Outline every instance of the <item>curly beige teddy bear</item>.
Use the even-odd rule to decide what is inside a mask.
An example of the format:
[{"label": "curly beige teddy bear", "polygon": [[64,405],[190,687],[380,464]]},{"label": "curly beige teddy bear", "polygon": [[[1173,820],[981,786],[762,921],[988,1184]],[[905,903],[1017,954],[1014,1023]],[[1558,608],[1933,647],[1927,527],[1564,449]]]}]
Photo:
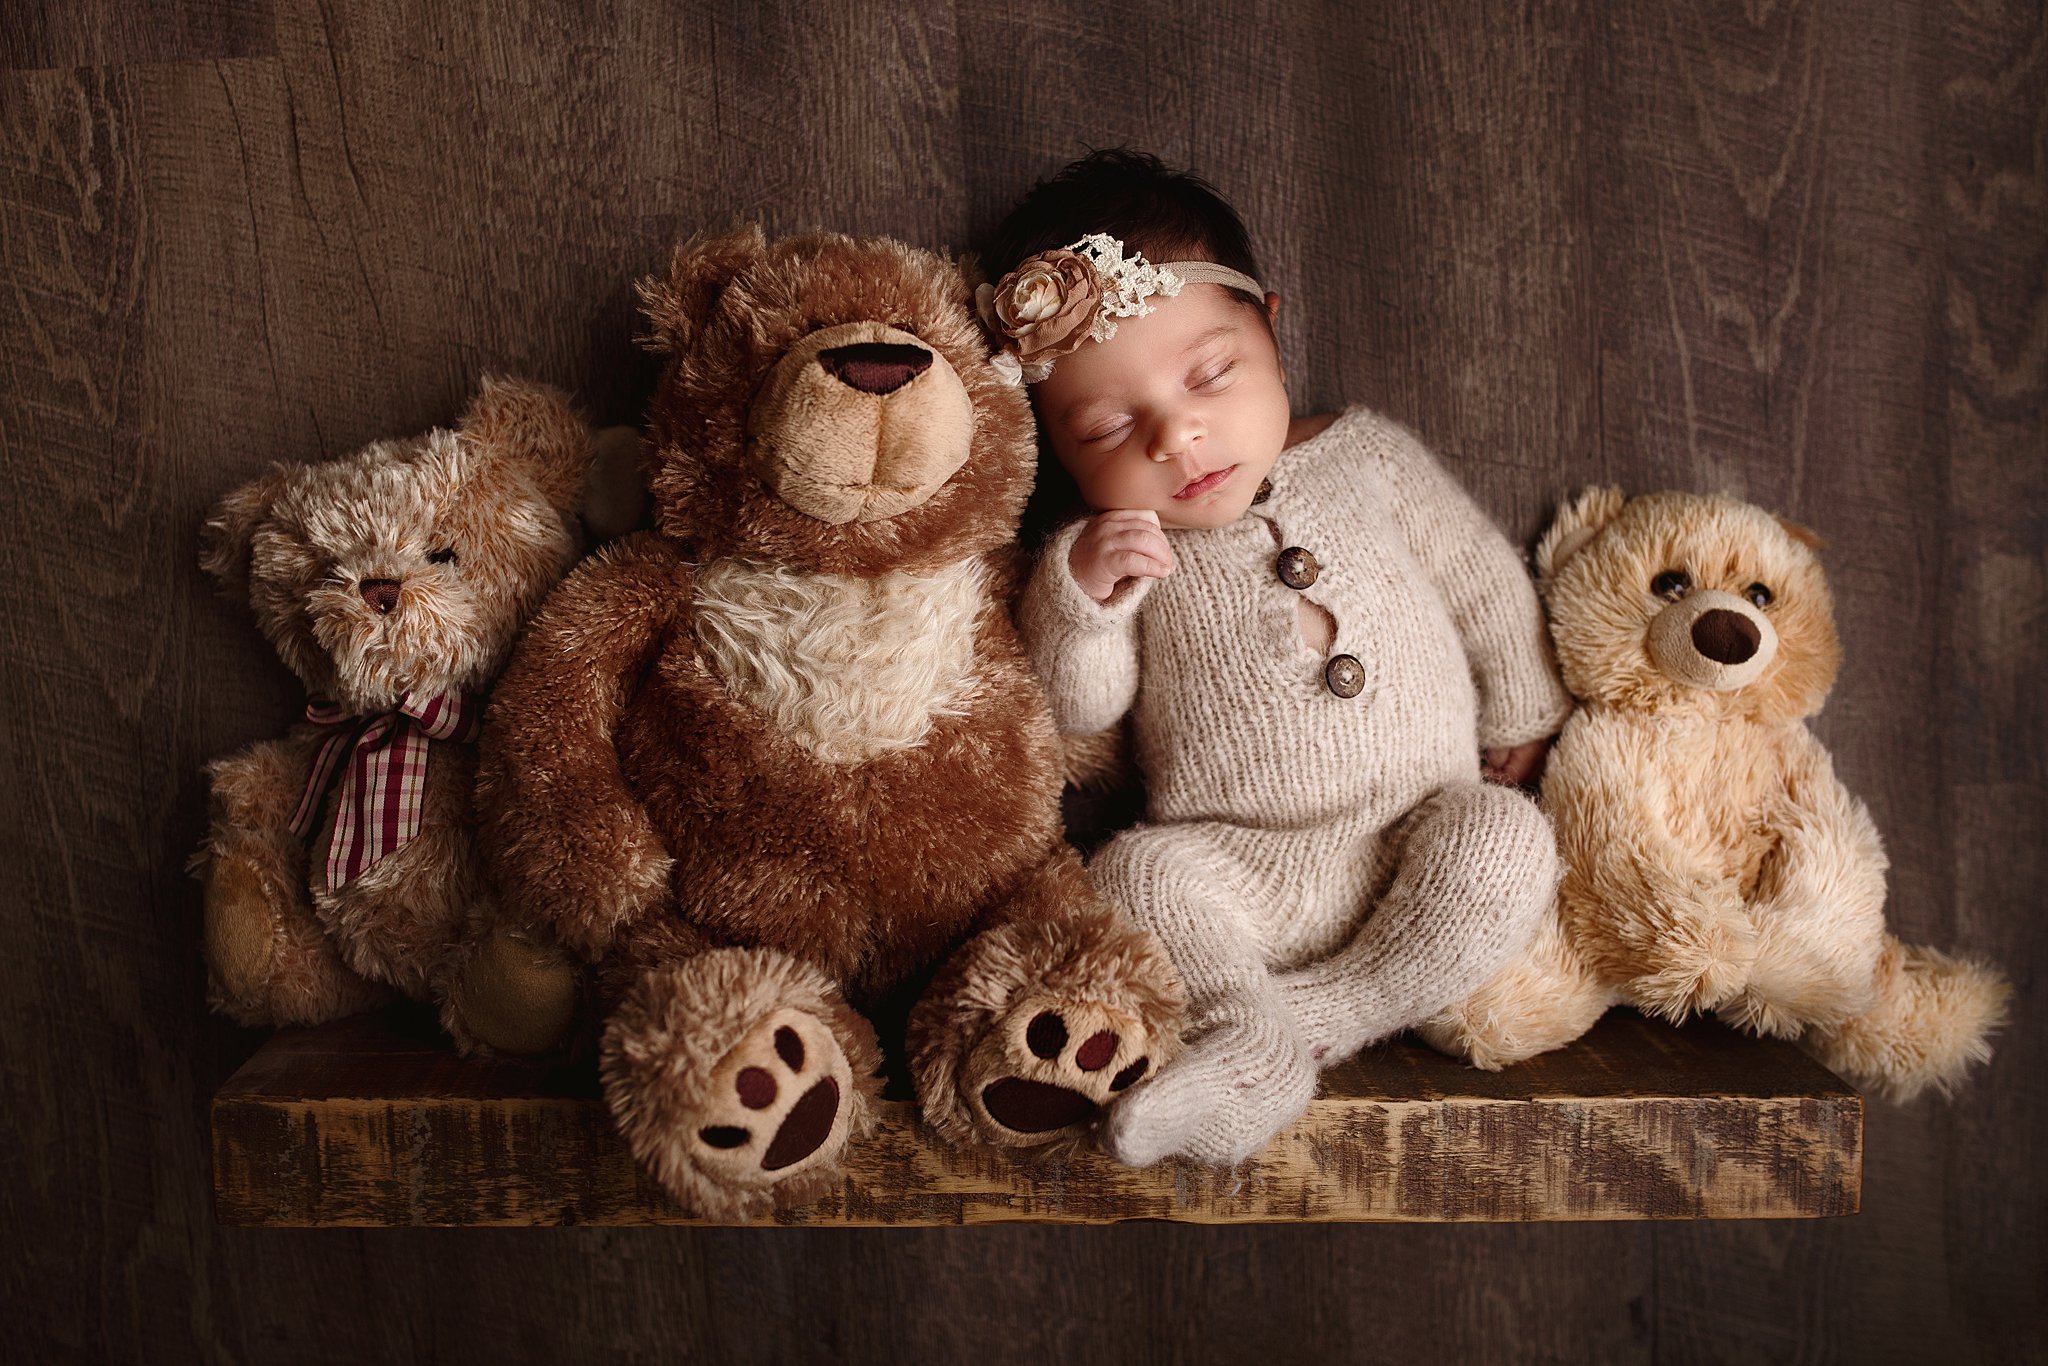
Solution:
[{"label": "curly beige teddy bear", "polygon": [[211,826],[193,867],[204,882],[204,946],[214,1008],[244,1025],[311,1024],[351,1013],[398,995],[435,1003],[457,1043],[526,1052],[550,1046],[569,1025],[577,976],[565,959],[495,927],[494,895],[474,848],[472,798],[484,690],[503,664],[522,625],[580,553],[577,513],[592,458],[592,434],[562,394],[540,385],[487,378],[457,426],[405,440],[376,442],[342,460],[278,466],[224,497],[205,527],[202,565],[251,605],[261,629],[310,695],[305,724],[210,764]]}]

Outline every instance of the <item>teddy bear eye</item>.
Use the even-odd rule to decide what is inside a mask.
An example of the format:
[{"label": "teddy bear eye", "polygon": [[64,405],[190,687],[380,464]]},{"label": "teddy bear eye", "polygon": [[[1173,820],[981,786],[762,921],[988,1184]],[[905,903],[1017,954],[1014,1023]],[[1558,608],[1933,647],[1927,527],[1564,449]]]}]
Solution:
[{"label": "teddy bear eye", "polygon": [[1743,596],[1756,607],[1761,608],[1768,607],[1774,599],[1774,595],[1768,587],[1760,582],[1752,582],[1743,592]]},{"label": "teddy bear eye", "polygon": [[1656,596],[1674,601],[1685,596],[1692,589],[1693,581],[1686,571],[1675,569],[1664,571],[1655,577],[1650,586],[1651,592]]},{"label": "teddy bear eye", "polygon": [[442,548],[433,551],[428,554],[427,558],[430,563],[440,564],[453,563],[457,557],[454,548]]},{"label": "teddy bear eye", "polygon": [[895,321],[887,325],[895,330],[905,332],[912,336],[920,336],[918,329],[909,322]]}]

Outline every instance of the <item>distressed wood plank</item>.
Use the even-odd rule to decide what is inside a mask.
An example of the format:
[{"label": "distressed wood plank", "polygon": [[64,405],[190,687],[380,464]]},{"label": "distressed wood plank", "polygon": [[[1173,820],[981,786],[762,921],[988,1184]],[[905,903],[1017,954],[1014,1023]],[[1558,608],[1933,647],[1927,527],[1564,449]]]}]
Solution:
[{"label": "distressed wood plank", "polygon": [[[1401,1041],[1333,1070],[1308,1115],[1247,1168],[1231,1174],[1184,1166],[1134,1172],[1087,1149],[1036,1160],[947,1149],[922,1132],[907,1098],[885,1101],[877,1134],[854,1155],[842,1191],[778,1223],[877,1225],[1048,1222],[1462,1221],[1800,1217],[1854,1213],[1860,1190],[1862,1104],[1855,1093],[1787,1044],[1748,1039],[1708,1024],[1675,1031],[1620,1011],[1573,1048],[1502,1074],[1471,1072],[1413,1042]],[[590,1068],[465,1061],[434,1041],[430,1023],[411,1013],[385,1013],[276,1035],[218,1093],[212,1105],[216,1210],[223,1224],[594,1224],[691,1222],[641,1174],[613,1130]]]}]

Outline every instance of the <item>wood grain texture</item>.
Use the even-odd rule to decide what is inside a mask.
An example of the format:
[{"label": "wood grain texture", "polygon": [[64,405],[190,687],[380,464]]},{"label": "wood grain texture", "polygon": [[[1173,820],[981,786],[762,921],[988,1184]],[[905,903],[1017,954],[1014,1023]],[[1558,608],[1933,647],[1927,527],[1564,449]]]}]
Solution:
[{"label": "wood grain texture", "polygon": [[[884,1101],[877,1133],[851,1158],[842,1190],[775,1222],[890,1226],[1025,1221],[1092,1224],[1156,1218],[1196,1223],[1812,1217],[1856,1212],[1861,1164],[1862,1100],[1788,1043],[1747,1039],[1712,1024],[1674,1031],[1620,1011],[1572,1048],[1501,1075],[1473,1072],[1414,1042],[1398,1041],[1332,1071],[1306,1116],[1243,1170],[1225,1173],[1180,1165],[1134,1172],[1088,1149],[1029,1160],[949,1149],[921,1129],[908,1098]],[[391,1012],[276,1034],[216,1095],[211,1109],[215,1216],[228,1225],[463,1225],[691,1223],[637,1167],[614,1130],[591,1069],[459,1060],[424,1016]]]},{"label": "wood grain texture", "polygon": [[0,11],[0,70],[102,66],[125,62],[181,61],[270,55],[272,8],[269,0],[228,0],[204,6],[185,6],[174,0],[18,0]]},{"label": "wood grain texture", "polygon": [[[1247,6],[654,4],[381,6],[358,0],[9,7],[0,12],[0,468],[9,498],[0,754],[7,817],[0,841],[0,1223],[0,1300],[22,1353],[53,1360],[891,1360],[2037,1361],[2048,1353],[2042,887],[2047,840],[2048,494],[2048,17],[2038,0],[1321,6],[1278,0]],[[1951,1101],[1868,1109],[1862,1213],[1805,1222],[924,1229],[304,1231],[221,1228],[209,1211],[208,1097],[262,1042],[203,1015],[195,890],[181,867],[201,828],[203,759],[283,728],[299,700],[265,645],[192,567],[207,503],[273,458],[318,458],[451,417],[481,368],[514,369],[573,387],[602,421],[637,417],[653,371],[635,347],[630,285],[680,234],[759,214],[777,231],[819,222],[961,248],[1025,186],[1086,145],[1127,139],[1202,168],[1240,204],[1284,300],[1280,334],[1300,407],[1371,401],[1418,427],[1507,526],[1528,535],[1563,493],[1589,482],[1728,489],[1774,503],[1827,536],[1849,665],[1821,724],[1848,782],[1870,802],[1893,855],[1891,913],[1906,934],[2001,960],[2020,993],[1996,1058]]]}]

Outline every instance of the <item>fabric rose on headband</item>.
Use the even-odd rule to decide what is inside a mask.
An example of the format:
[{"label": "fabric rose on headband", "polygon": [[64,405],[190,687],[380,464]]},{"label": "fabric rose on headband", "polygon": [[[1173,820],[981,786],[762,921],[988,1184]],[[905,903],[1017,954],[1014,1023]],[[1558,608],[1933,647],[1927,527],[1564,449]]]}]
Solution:
[{"label": "fabric rose on headband", "polygon": [[998,336],[1001,348],[991,362],[1000,378],[1013,385],[1039,381],[1050,374],[1053,360],[1072,352],[1090,337],[1102,305],[1102,281],[1089,259],[1070,249],[1055,249],[1025,259],[996,285],[982,284],[976,290],[976,310],[987,329]]},{"label": "fabric rose on headband", "polygon": [[1105,233],[1092,233],[1065,247],[1028,256],[995,285],[979,284],[975,294],[976,312],[1001,347],[992,362],[999,376],[1011,384],[1035,383],[1050,375],[1053,361],[1076,350],[1085,340],[1107,341],[1116,334],[1118,319],[1149,314],[1152,295],[1177,296],[1186,283],[1216,283],[1262,298],[1263,286],[1249,276],[1228,267],[1197,260],[1152,264],[1136,251],[1126,256],[1121,241]]},{"label": "fabric rose on headband", "polygon": [[992,309],[1002,334],[1011,340],[1018,362],[1025,365],[1052,360],[1070,353],[1088,339],[1103,293],[1094,265],[1086,258],[1071,249],[1056,249],[1026,259],[992,291]]}]

